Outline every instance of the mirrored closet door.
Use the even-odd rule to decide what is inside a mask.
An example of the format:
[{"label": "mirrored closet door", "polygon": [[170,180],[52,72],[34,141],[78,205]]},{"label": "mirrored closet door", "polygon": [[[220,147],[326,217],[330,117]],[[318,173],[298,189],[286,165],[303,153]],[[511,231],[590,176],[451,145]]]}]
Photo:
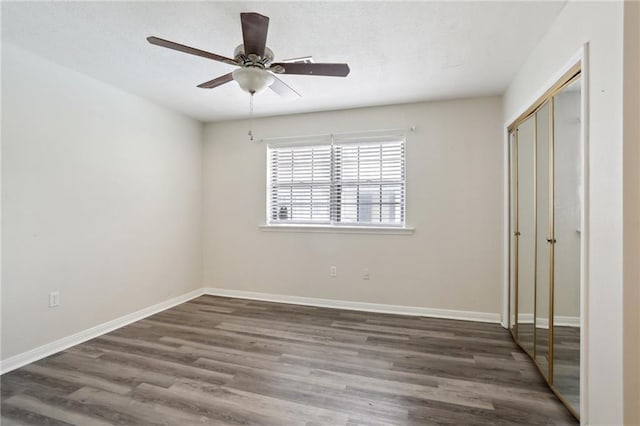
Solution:
[{"label": "mirrored closet door", "polygon": [[579,413],[580,391],[580,289],[581,266],[583,185],[582,167],[583,161],[581,135],[581,80],[577,79],[566,87],[554,97],[554,132],[555,136],[554,157],[554,198],[553,219],[555,235],[553,273],[554,278],[553,359],[553,383],[555,387],[572,407]]},{"label": "mirrored closet door", "polygon": [[535,328],[535,360],[545,376],[549,369],[549,325],[550,265],[549,246],[550,224],[550,169],[551,161],[550,156],[552,135],[550,130],[551,116],[550,118],[552,98],[544,104],[535,114],[536,128],[536,171],[535,175],[536,183],[536,248],[535,261],[536,265]]},{"label": "mirrored closet door", "polygon": [[516,208],[517,222],[518,226],[515,237],[518,249],[518,254],[515,260],[517,268],[517,330],[521,346],[530,356],[534,357],[535,335],[534,319],[536,270],[535,259],[535,236],[536,232],[535,205],[536,201],[535,192],[535,118],[531,117],[518,127],[515,137],[515,142],[517,146],[517,185],[516,190],[518,203]]},{"label": "mirrored closet door", "polygon": [[578,64],[524,114],[509,127],[510,231],[510,329],[516,342],[533,360],[550,387],[578,419],[580,410],[580,285],[581,281],[583,202],[582,107],[581,73]]}]

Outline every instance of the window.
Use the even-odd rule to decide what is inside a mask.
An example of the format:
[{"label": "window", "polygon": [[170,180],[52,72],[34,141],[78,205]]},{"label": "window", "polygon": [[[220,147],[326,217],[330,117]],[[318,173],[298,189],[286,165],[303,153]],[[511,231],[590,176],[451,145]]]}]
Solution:
[{"label": "window", "polygon": [[405,148],[404,137],[394,137],[359,139],[332,139],[329,143],[310,145],[268,146],[268,200],[267,223],[271,225],[282,224],[297,224],[347,226],[363,225],[405,227]]}]

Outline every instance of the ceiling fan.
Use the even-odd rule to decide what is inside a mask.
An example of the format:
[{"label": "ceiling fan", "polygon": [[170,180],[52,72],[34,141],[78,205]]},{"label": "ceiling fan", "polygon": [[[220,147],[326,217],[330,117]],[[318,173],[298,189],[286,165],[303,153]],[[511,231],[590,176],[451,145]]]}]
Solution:
[{"label": "ceiling fan", "polygon": [[289,74],[323,76],[346,77],[350,71],[348,65],[343,63],[310,63],[288,62],[273,62],[274,56],[273,52],[266,46],[269,18],[257,13],[240,13],[243,37],[243,44],[236,47],[233,59],[152,36],[147,38],[148,43],[240,67],[234,71],[198,85],[201,88],[211,89],[235,80],[243,90],[252,95],[261,91],[268,87],[279,95],[285,97],[300,96],[298,93],[273,74]]}]

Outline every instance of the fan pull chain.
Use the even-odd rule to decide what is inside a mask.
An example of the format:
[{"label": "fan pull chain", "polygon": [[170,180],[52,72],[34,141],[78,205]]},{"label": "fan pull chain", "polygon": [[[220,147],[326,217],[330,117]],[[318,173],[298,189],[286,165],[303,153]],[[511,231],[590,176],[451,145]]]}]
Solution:
[{"label": "fan pull chain", "polygon": [[249,128],[248,132],[249,140],[251,141],[255,140],[252,132],[253,122],[254,99],[254,93],[250,93],[250,109],[249,124]]}]

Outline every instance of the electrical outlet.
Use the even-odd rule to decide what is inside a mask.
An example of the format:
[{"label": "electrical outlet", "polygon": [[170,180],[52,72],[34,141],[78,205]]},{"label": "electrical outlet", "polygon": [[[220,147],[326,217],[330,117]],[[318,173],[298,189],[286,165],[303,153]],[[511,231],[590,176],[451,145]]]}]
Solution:
[{"label": "electrical outlet", "polygon": [[362,279],[365,280],[369,280],[370,278],[370,272],[368,268],[364,268],[363,270]]},{"label": "electrical outlet", "polygon": [[50,308],[59,306],[60,298],[59,290],[54,292],[51,292],[49,295],[49,306]]},{"label": "electrical outlet", "polygon": [[335,266],[330,266],[329,276],[332,277],[336,277],[337,275],[337,267]]}]

